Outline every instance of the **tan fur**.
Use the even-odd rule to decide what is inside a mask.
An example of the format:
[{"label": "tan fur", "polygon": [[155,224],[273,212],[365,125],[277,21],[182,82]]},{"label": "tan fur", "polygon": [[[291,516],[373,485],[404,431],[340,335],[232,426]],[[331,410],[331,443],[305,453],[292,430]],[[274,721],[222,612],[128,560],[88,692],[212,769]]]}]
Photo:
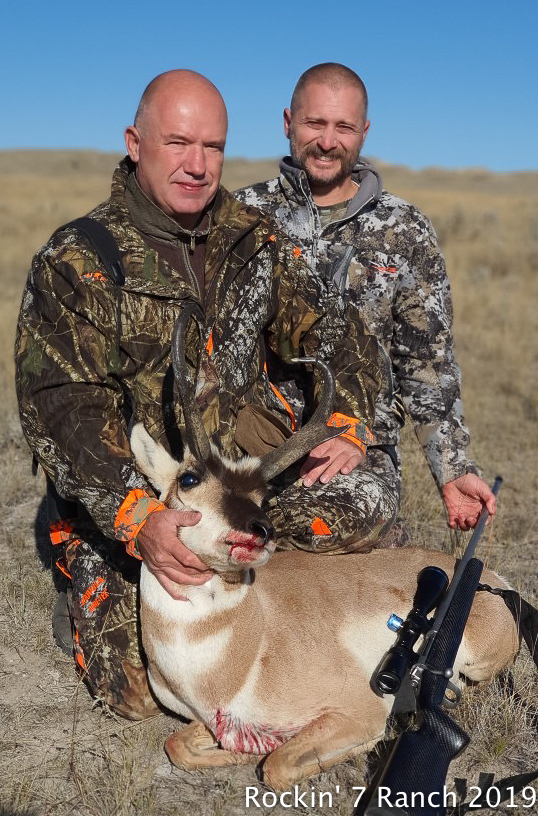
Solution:
[{"label": "tan fur", "polygon": [[[239,531],[236,513],[231,528],[217,508],[231,506],[218,497],[226,490],[212,475],[184,496],[178,486],[170,484],[171,463],[164,463],[163,491],[171,505],[201,510],[201,524],[182,530],[186,544],[209,564],[228,577],[235,571],[239,580],[228,584],[218,573],[206,586],[186,588],[188,602],[174,601],[142,565],[141,596],[142,633],[155,692],[173,710],[199,721],[168,740],[166,748],[173,762],[189,768],[235,763],[248,752],[269,754],[264,764],[264,780],[276,789],[286,789],[299,780],[370,747],[383,733],[393,697],[375,694],[369,683],[377,665],[396,638],[385,626],[391,612],[404,617],[410,612],[420,570],[427,565],[440,566],[451,579],[456,561],[447,554],[409,548],[332,556],[314,555],[303,552],[278,552],[267,562],[266,548],[252,549],[250,566],[238,562],[228,541],[250,527],[248,517]],[[513,661],[519,645],[514,621],[501,598],[485,593],[476,595],[455,667],[473,681],[487,680]],[[485,570],[483,580],[493,586],[507,585],[497,575]],[[149,436],[139,448],[152,449]],[[247,566],[255,568],[253,583],[246,580],[253,576]],[[227,750],[214,746],[217,737]],[[162,451],[150,459],[162,461]],[[144,473],[144,461],[136,457]],[[176,464],[178,474],[185,466]]]}]

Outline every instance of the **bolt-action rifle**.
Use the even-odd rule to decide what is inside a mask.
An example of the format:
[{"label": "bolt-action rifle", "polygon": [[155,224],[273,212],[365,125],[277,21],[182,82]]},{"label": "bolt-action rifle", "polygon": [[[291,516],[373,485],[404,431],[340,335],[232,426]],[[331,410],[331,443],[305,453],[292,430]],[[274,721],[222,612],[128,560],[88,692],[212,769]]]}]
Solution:
[{"label": "bolt-action rifle", "polygon": [[[391,615],[388,626],[398,632],[396,644],[387,652],[372,679],[374,687],[379,693],[396,694],[407,674],[415,693],[418,728],[406,731],[398,738],[387,764],[364,812],[366,816],[445,816],[444,790],[449,764],[467,745],[470,738],[445,712],[442,707],[455,707],[461,692],[450,681],[455,660],[483,569],[482,562],[472,556],[490,513],[484,508],[464,554],[449,585],[447,574],[437,567],[426,567],[419,575],[412,609],[405,621]],[[384,804],[395,801],[396,793],[407,803],[405,808]],[[492,491],[496,496],[503,479],[496,477]],[[413,648],[421,635],[424,641],[416,652]],[[437,607],[437,612],[431,620],[426,616]]]}]

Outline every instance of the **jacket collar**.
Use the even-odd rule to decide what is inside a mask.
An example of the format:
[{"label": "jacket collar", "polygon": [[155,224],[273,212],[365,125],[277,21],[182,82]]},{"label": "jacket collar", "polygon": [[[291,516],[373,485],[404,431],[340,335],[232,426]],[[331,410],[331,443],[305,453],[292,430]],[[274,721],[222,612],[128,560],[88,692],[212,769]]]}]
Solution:
[{"label": "jacket collar", "polygon": [[[361,158],[355,166],[351,178],[360,186],[349,205],[346,214],[346,218],[353,216],[368,203],[377,203],[382,193],[382,184],[380,175],[374,167]],[[308,180],[305,171],[294,162],[291,156],[285,156],[280,163],[280,179],[287,195],[291,195],[299,204],[304,204],[307,199],[314,204]]]}]

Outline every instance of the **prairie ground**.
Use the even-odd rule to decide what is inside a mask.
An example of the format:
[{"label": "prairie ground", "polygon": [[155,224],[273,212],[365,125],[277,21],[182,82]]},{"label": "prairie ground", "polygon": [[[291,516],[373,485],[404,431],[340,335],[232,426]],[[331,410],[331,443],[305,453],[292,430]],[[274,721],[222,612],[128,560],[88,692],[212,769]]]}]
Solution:
[{"label": "prairie ground", "polygon": [[[3,410],[0,422],[1,461],[0,526],[0,747],[0,816],[113,816],[185,814],[236,816],[251,811],[278,816],[291,812],[351,814],[355,786],[363,786],[379,762],[376,752],[314,778],[301,789],[307,796],[294,810],[279,804],[246,807],[245,787],[258,785],[260,802],[264,789],[251,766],[208,773],[188,773],[171,768],[161,747],[165,736],[177,727],[177,721],[164,715],[138,725],[121,720],[92,702],[84,686],[77,681],[71,662],[53,644],[50,622],[54,596],[43,506],[44,483],[41,475],[32,476],[29,452],[19,429],[13,385],[12,349],[20,297],[32,255],[56,227],[81,214],[106,197],[116,156],[94,152],[0,152],[0,223],[1,257],[0,342],[6,351],[0,363]],[[478,555],[507,578],[532,602],[537,605],[538,369],[538,174],[431,170],[415,172],[378,163],[387,188],[419,206],[432,218],[447,259],[454,298],[456,351],[462,371],[466,419],[472,431],[472,452],[490,483],[497,472],[505,477],[497,517],[483,537]],[[450,768],[449,787],[455,776],[473,786],[481,773],[495,773],[495,779],[538,769],[538,676],[527,651],[523,647],[509,683],[470,689],[455,715],[472,736],[471,746]],[[468,536],[449,533],[438,494],[410,428],[404,434],[404,488],[403,513],[414,544],[460,552]],[[230,189],[275,175],[278,163],[231,160],[226,164],[225,183]],[[538,814],[538,804],[523,811]]]}]

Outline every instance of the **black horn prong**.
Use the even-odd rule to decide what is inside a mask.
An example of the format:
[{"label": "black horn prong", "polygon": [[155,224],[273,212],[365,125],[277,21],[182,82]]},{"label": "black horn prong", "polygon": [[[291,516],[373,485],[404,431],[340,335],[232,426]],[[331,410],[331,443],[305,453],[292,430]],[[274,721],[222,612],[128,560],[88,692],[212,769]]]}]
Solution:
[{"label": "black horn prong", "polygon": [[267,482],[308,453],[319,444],[340,435],[351,426],[333,427],[326,426],[331,412],[335,391],[334,378],[329,366],[324,362],[315,357],[305,357],[303,358],[293,358],[291,362],[304,363],[309,363],[322,370],[324,375],[322,389],[317,407],[309,422],[277,448],[271,451],[262,458],[261,467],[263,475]]},{"label": "black horn prong", "polygon": [[195,319],[201,340],[203,336],[202,328],[204,324],[203,313],[199,305],[191,301],[183,309],[174,327],[171,345],[172,364],[180,401],[183,411],[186,433],[186,440],[190,450],[201,461],[207,460],[210,454],[210,441],[203,425],[201,414],[195,399],[196,377],[193,386],[189,383],[186,370],[185,351],[185,335],[191,316]]}]

